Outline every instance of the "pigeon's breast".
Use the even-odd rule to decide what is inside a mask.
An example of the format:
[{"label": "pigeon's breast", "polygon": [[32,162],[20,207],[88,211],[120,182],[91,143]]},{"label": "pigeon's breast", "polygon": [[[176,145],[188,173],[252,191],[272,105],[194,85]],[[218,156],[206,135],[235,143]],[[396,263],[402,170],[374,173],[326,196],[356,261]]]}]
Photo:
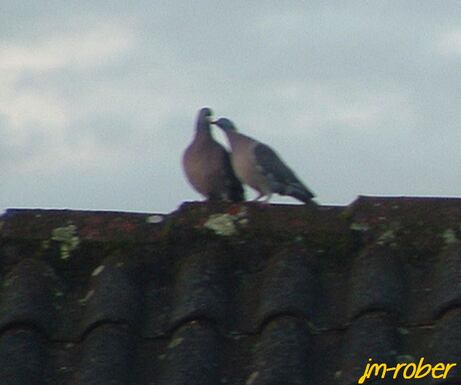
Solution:
[{"label": "pigeon's breast", "polygon": [[239,147],[238,151],[233,150],[232,157],[232,164],[237,177],[244,183],[258,191],[265,194],[270,192],[270,187],[260,168],[257,164],[254,152],[254,147],[258,144],[254,142],[246,146]]},{"label": "pigeon's breast", "polygon": [[203,156],[194,146],[190,146],[185,152],[183,158],[183,168],[187,178],[193,187],[201,194],[207,196],[209,188],[206,174],[204,171],[205,162]]}]

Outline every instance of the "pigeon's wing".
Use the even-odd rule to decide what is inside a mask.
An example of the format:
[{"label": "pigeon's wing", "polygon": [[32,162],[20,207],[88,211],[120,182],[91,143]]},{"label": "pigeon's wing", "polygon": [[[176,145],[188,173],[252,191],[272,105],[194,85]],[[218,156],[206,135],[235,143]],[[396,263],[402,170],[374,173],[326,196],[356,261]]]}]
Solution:
[{"label": "pigeon's wing", "polygon": [[254,149],[255,160],[259,169],[267,179],[274,193],[275,192],[284,195],[289,195],[306,202],[310,201],[315,195],[307,189],[294,173],[280,158],[270,147],[259,142]]},{"label": "pigeon's wing", "polygon": [[228,199],[233,202],[240,202],[245,200],[244,189],[240,181],[235,174],[231,162],[229,153],[224,149],[225,153],[222,162],[223,171],[227,190]]},{"label": "pigeon's wing", "polygon": [[236,176],[232,167],[229,152],[219,143],[215,141],[210,141],[205,148],[202,147],[199,154],[201,158],[200,167],[200,172],[204,177],[201,182],[206,185],[208,199],[214,201],[219,201],[223,200],[227,201],[238,202],[244,201],[244,190],[240,181]]}]

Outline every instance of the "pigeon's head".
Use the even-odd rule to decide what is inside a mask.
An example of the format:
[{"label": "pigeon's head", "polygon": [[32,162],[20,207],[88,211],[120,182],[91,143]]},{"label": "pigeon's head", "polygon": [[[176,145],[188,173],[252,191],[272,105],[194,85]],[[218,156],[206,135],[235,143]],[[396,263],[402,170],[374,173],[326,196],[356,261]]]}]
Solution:
[{"label": "pigeon's head", "polygon": [[200,109],[198,116],[198,121],[200,122],[207,123],[211,123],[212,119],[212,111],[211,109],[207,107],[204,107]]},{"label": "pigeon's head", "polygon": [[218,120],[214,121],[211,122],[216,125],[225,131],[237,131],[236,127],[235,126],[232,121],[226,118],[219,118]]}]

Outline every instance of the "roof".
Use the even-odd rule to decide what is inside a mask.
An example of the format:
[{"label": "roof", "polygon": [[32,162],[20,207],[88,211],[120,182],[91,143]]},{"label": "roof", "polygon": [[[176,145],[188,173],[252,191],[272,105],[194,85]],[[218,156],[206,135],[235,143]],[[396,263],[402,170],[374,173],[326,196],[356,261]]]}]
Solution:
[{"label": "roof", "polygon": [[[323,206],[204,203],[186,203],[169,215],[87,211],[10,209],[0,219],[0,254],[2,283],[0,297],[0,383],[5,385],[92,384],[168,384],[323,385],[356,383],[368,360],[391,363],[416,360],[422,357],[431,362],[461,362],[461,199],[361,197],[346,207]],[[460,370],[450,373],[460,382]]]}]

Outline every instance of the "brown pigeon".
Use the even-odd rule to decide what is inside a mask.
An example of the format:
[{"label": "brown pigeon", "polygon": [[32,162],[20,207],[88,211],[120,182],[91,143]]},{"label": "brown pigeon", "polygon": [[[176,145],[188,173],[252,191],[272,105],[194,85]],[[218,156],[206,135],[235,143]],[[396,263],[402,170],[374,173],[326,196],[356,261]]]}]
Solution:
[{"label": "brown pigeon", "polygon": [[199,111],[196,126],[196,130],[194,138],[183,154],[182,162],[184,171],[188,180],[193,187],[208,200],[221,200],[226,201],[239,202],[244,200],[244,191],[241,183],[235,175],[231,163],[228,151],[212,137],[210,124],[211,122],[212,112],[209,108],[205,107]]}]

